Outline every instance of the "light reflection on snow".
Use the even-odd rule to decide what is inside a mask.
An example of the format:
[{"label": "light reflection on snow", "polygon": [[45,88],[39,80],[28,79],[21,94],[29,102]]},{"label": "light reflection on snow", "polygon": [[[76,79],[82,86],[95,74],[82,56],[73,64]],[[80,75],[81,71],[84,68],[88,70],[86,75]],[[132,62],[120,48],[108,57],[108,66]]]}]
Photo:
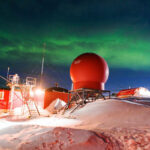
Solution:
[{"label": "light reflection on snow", "polygon": [[8,122],[4,120],[0,120],[0,130],[4,129],[5,128],[9,127],[13,124],[10,122]]},{"label": "light reflection on snow", "polygon": [[54,127],[59,126],[63,127],[61,126],[67,126],[72,125],[79,124],[80,121],[73,119],[62,118],[50,117],[49,119],[45,118],[43,118],[32,120],[31,119],[30,124],[38,125],[43,126],[53,126]]},{"label": "light reflection on snow", "polygon": [[55,117],[51,116],[53,117],[43,117],[35,119],[33,119],[26,121],[21,121],[17,122],[17,119],[12,121],[8,121],[5,119],[0,119],[0,130],[13,126],[20,125],[36,125],[50,127],[63,127],[76,125],[80,123],[80,121],[75,119],[59,118]]}]

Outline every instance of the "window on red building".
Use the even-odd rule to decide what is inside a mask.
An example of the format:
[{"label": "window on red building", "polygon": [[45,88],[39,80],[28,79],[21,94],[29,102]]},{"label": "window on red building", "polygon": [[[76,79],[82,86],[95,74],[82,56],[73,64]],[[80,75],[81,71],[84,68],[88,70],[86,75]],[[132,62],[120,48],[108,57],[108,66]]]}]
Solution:
[{"label": "window on red building", "polygon": [[4,100],[4,91],[0,91],[0,100]]}]

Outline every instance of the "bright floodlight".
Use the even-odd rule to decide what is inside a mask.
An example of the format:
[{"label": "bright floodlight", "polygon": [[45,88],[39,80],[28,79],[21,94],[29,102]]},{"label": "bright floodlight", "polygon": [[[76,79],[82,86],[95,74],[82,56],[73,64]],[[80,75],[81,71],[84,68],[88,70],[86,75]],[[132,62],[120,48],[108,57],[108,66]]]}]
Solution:
[{"label": "bright floodlight", "polygon": [[39,88],[35,90],[35,94],[37,95],[41,95],[44,94],[44,90]]}]

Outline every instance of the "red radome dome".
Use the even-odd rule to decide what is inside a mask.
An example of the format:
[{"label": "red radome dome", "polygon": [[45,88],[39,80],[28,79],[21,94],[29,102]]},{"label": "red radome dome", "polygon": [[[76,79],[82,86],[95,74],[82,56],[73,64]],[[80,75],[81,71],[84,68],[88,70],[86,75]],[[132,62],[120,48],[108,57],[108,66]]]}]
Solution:
[{"label": "red radome dome", "polygon": [[72,63],[70,69],[70,73],[71,79],[73,83],[73,89],[88,88],[93,89],[104,90],[104,85],[108,78],[109,73],[109,69],[107,64],[105,60],[100,56],[96,55],[98,54],[90,53],[84,53],[76,58]]}]

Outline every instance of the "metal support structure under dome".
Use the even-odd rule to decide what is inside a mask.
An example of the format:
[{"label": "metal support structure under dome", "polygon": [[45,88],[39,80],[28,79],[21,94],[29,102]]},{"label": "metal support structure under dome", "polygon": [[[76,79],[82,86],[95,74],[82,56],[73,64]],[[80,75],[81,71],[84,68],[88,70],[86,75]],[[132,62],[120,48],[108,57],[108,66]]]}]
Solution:
[{"label": "metal support structure under dome", "polygon": [[68,96],[68,102],[66,106],[66,110],[67,109],[70,107],[75,106],[75,107],[71,112],[75,111],[78,107],[83,106],[88,103],[91,102],[92,102],[98,99],[102,99],[106,100],[108,97],[110,100],[110,91],[108,90],[99,90],[91,89],[83,88],[79,88],[81,89],[73,90],[69,91]]}]

